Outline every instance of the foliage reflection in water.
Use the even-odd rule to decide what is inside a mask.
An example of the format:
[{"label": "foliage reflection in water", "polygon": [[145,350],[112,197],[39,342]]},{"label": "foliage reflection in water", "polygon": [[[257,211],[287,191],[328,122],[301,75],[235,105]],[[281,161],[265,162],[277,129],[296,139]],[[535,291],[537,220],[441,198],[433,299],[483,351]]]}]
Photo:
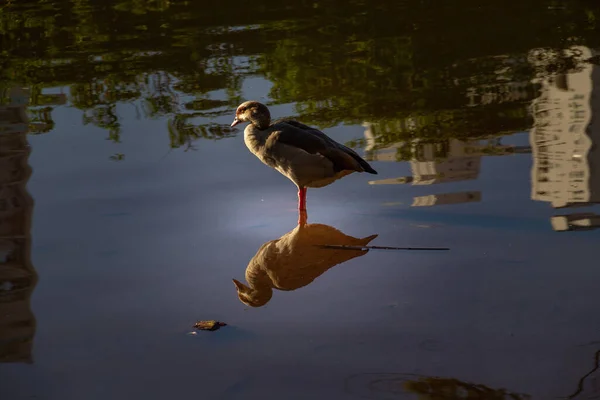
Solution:
[{"label": "foliage reflection in water", "polygon": [[[596,47],[598,8],[584,2],[573,2],[562,8],[548,7],[549,1],[537,0],[525,5],[516,1],[495,1],[474,5],[465,0],[459,5],[434,7],[426,1],[387,1],[373,7],[361,1],[352,1],[341,7],[330,1],[280,3],[269,0],[254,3],[255,12],[248,13],[228,1],[208,12],[204,5],[181,1],[96,1],[92,0],[43,2],[20,0],[2,7],[0,35],[3,44],[1,82],[32,86],[33,106],[44,106],[43,88],[62,87],[68,89],[70,104],[84,111],[84,121],[105,128],[113,141],[120,139],[120,106],[130,102],[147,118],[168,116],[172,147],[180,146],[187,138],[217,138],[229,135],[222,125],[209,122],[240,103],[244,78],[259,75],[274,83],[269,95],[273,103],[296,103],[296,111],[303,121],[323,128],[343,123],[376,122],[381,128],[380,141],[391,143],[404,139],[466,138],[529,128],[527,103],[536,96],[536,87],[531,81],[532,69],[527,60],[527,50],[537,47],[562,47],[568,39]],[[420,122],[416,129],[399,131],[407,117]],[[51,106],[39,117],[51,125]],[[545,31],[545,26],[562,27]],[[186,123],[191,123],[199,129],[191,129]]]},{"label": "foliage reflection in water", "polygon": [[[122,139],[122,120],[134,111],[136,118],[160,118],[172,148],[191,148],[193,140],[226,138],[235,135],[225,119],[243,99],[243,84],[247,78],[261,76],[272,82],[267,104],[294,104],[297,119],[322,129],[340,124],[364,124],[366,139],[349,142],[351,146],[364,148],[374,161],[410,161],[414,176],[405,178],[384,178],[371,184],[409,183],[422,185],[477,178],[482,157],[533,152],[532,199],[550,202],[553,207],[598,203],[596,185],[593,144],[598,130],[590,121],[598,105],[591,101],[598,79],[598,19],[600,6],[581,0],[556,7],[552,1],[536,0],[531,2],[495,1],[474,5],[465,0],[451,7],[413,0],[384,2],[375,7],[355,0],[341,7],[330,1],[280,3],[269,0],[253,3],[256,11],[249,14],[227,1],[209,12],[203,5],[181,1],[40,1],[22,0],[3,5],[0,17],[0,40],[2,44],[0,86],[29,88],[30,133],[50,133],[54,128],[53,107],[66,103],[82,110],[82,121],[106,129],[108,138],[118,144]],[[559,231],[595,228],[600,222],[597,214],[589,212],[554,215],[552,228]],[[413,199],[414,206],[482,201],[482,191],[442,192]],[[529,130],[530,146],[503,146],[500,137]],[[557,154],[574,150],[580,165],[565,159],[551,171],[545,163]],[[128,158],[118,150],[109,158],[117,162]],[[568,114],[574,101],[577,114]],[[550,131],[560,139],[546,139]]]}]

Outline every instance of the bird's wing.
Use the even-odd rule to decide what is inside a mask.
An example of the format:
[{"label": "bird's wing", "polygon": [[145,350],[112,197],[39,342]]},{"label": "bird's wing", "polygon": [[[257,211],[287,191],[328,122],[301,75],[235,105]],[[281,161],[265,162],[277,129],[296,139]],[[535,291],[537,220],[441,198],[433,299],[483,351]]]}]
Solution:
[{"label": "bird's wing", "polygon": [[272,138],[280,143],[294,146],[312,154],[318,153],[332,161],[337,170],[343,170],[366,171],[372,173],[377,172],[353,150],[335,141],[319,130],[293,120],[282,120],[273,125],[278,134]]},{"label": "bird's wing", "polygon": [[336,146],[335,142],[327,137],[323,133],[313,129],[303,129],[294,124],[285,121],[272,126],[273,132],[267,140],[266,147],[275,149],[277,144],[284,144],[304,151],[310,154],[318,154],[326,158],[332,162],[334,170],[339,171],[347,170],[358,171],[363,171],[360,165],[352,156]]},{"label": "bird's wing", "polygon": [[285,120],[272,125],[273,131],[277,134],[271,136],[269,140],[296,147],[301,149],[311,154],[315,154],[319,153],[323,155],[329,148],[333,147],[331,141],[324,133],[300,123],[293,121]]}]

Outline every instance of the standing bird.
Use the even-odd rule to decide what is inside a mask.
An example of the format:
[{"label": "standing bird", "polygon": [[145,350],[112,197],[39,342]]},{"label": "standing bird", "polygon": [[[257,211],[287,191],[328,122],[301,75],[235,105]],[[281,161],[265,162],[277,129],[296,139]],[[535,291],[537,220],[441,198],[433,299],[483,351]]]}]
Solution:
[{"label": "standing bird", "polygon": [[316,129],[293,120],[282,119],[272,122],[269,110],[264,104],[256,101],[247,101],[238,106],[232,127],[243,122],[251,122],[244,130],[244,141],[249,150],[265,164],[275,169],[293,182],[298,188],[298,209],[300,214],[306,213],[306,191],[308,187],[317,188],[326,186],[343,177],[354,172],[367,172],[373,174],[378,174],[372,167],[353,150],[335,141],[322,132]]}]

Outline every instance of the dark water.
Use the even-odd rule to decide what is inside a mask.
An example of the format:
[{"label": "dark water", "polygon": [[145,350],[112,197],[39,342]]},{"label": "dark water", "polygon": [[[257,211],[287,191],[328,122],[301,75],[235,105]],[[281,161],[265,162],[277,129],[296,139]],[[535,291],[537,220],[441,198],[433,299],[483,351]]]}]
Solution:
[{"label": "dark water", "polygon": [[[600,166],[598,113],[600,106],[600,6],[594,1],[314,1],[198,2],[171,0],[12,1],[0,4],[0,399],[8,399],[360,399],[590,399],[599,398],[600,306],[600,247]],[[246,151],[239,129],[229,128],[236,105],[251,98],[265,102],[275,117],[292,116],[357,149],[378,170],[379,175],[354,174],[323,189],[308,190],[308,229],[296,229],[296,187]],[[314,244],[366,244],[377,246],[450,246],[450,252],[415,252],[324,249]],[[192,332],[195,321],[214,318],[229,323],[217,332]],[[247,286],[254,308],[240,302],[232,278]]]}]

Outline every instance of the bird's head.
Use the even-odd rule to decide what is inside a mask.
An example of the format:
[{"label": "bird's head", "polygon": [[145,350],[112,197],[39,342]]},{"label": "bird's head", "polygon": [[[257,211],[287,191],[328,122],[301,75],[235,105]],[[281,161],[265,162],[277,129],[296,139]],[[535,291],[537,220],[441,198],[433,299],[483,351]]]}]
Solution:
[{"label": "bird's head", "polygon": [[261,129],[265,129],[270,123],[270,113],[267,107],[263,104],[257,101],[251,100],[253,101],[247,101],[238,106],[234,119],[231,125],[232,127],[240,123],[249,121]]}]

